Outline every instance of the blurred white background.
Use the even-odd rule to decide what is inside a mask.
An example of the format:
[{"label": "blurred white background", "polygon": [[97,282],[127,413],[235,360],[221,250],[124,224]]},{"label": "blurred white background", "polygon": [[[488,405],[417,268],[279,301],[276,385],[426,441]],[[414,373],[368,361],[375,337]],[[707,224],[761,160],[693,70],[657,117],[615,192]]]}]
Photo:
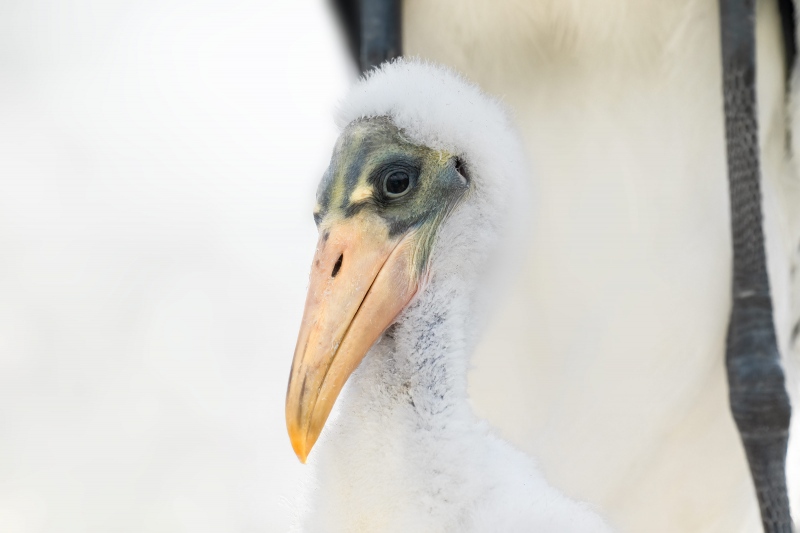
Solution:
[{"label": "blurred white background", "polygon": [[4,0],[0,5],[0,532],[282,532],[288,528],[305,469],[295,459],[284,430],[283,399],[316,236],[311,214],[315,185],[325,168],[336,134],[330,114],[355,73],[324,0],[249,1],[195,0]]}]

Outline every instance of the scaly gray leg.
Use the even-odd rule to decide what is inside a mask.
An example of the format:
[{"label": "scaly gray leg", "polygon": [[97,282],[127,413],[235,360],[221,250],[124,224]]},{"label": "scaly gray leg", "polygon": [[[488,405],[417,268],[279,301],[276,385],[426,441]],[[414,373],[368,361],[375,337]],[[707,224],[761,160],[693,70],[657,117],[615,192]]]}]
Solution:
[{"label": "scaly gray leg", "polygon": [[361,33],[362,37],[360,55],[360,64],[362,72],[379,65],[383,62],[400,56],[402,52],[401,45],[401,0],[361,0]]},{"label": "scaly gray leg", "polygon": [[402,52],[401,13],[402,0],[331,0],[334,10],[337,14],[346,34],[351,54],[363,73],[383,62],[400,56]]},{"label": "scaly gray leg", "polygon": [[727,338],[726,359],[731,410],[743,442],[759,502],[764,530],[769,533],[790,533],[792,528],[786,485],[785,464],[791,408],[786,390],[774,328],[762,224],[756,90],[755,37],[755,17],[754,0],[720,0],[725,123],[733,249],[733,305]]}]

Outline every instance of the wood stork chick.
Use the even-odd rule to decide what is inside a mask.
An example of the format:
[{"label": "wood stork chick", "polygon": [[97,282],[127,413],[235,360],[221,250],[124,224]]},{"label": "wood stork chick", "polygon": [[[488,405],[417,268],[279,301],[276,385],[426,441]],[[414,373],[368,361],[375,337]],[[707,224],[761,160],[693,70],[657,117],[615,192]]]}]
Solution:
[{"label": "wood stork chick", "polygon": [[343,103],[338,121],[343,130],[319,189],[315,214],[320,236],[313,262],[309,291],[287,392],[286,417],[293,448],[302,462],[312,450],[346,380],[349,384],[340,401],[340,413],[314,451],[319,483],[305,528],[308,532],[604,532],[610,530],[590,508],[570,500],[547,483],[529,458],[498,437],[472,411],[467,396],[467,369],[491,283],[486,280],[512,231],[515,194],[527,177],[522,148],[501,106],[449,70],[416,61],[398,61],[383,67],[358,84]]}]

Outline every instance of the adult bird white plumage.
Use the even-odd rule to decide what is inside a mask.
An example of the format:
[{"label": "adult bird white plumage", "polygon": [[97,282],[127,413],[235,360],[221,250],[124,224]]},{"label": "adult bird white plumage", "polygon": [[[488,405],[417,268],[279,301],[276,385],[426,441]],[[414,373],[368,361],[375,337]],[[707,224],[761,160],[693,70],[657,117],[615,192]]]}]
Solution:
[{"label": "adult bird white plumage", "polygon": [[[318,192],[315,216],[321,233],[287,395],[287,424],[295,451],[303,462],[310,452],[319,477],[304,529],[309,532],[489,532],[604,532],[610,530],[589,507],[574,502],[549,485],[529,458],[496,436],[473,413],[466,394],[469,359],[496,283],[489,280],[503,269],[498,258],[514,247],[515,205],[528,174],[520,142],[501,106],[449,70],[416,61],[399,61],[384,67],[356,85],[342,105],[338,120],[342,132]],[[331,407],[348,379],[339,404],[339,415],[325,426]]]},{"label": "adult bird white plumage", "polygon": [[[534,211],[529,263],[499,321],[491,327],[476,356],[471,392],[478,411],[498,426],[509,439],[537,457],[549,480],[598,505],[625,531],[751,532],[760,528],[757,504],[741,443],[730,414],[723,356],[731,298],[731,250],[724,139],[718,2],[714,0],[540,0],[521,2],[510,0],[404,0],[403,5],[403,51],[455,67],[512,108],[526,151],[536,168],[539,208]],[[800,181],[786,145],[786,130],[799,119],[787,111],[785,65],[777,1],[757,1],[758,105],[767,253],[777,332],[794,406],[800,397],[796,365],[800,287],[797,271],[800,236]],[[796,408],[787,469],[795,518],[800,514],[800,419]],[[800,135],[793,126],[794,155],[800,154]]]}]

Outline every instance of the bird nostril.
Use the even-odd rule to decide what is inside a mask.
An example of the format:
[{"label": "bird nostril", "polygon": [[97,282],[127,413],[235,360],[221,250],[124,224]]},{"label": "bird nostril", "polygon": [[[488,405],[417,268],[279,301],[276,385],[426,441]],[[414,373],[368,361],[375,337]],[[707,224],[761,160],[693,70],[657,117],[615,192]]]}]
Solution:
[{"label": "bird nostril", "polygon": [[333,268],[331,275],[331,277],[335,277],[338,273],[341,267],[343,258],[343,255],[340,255]]}]

